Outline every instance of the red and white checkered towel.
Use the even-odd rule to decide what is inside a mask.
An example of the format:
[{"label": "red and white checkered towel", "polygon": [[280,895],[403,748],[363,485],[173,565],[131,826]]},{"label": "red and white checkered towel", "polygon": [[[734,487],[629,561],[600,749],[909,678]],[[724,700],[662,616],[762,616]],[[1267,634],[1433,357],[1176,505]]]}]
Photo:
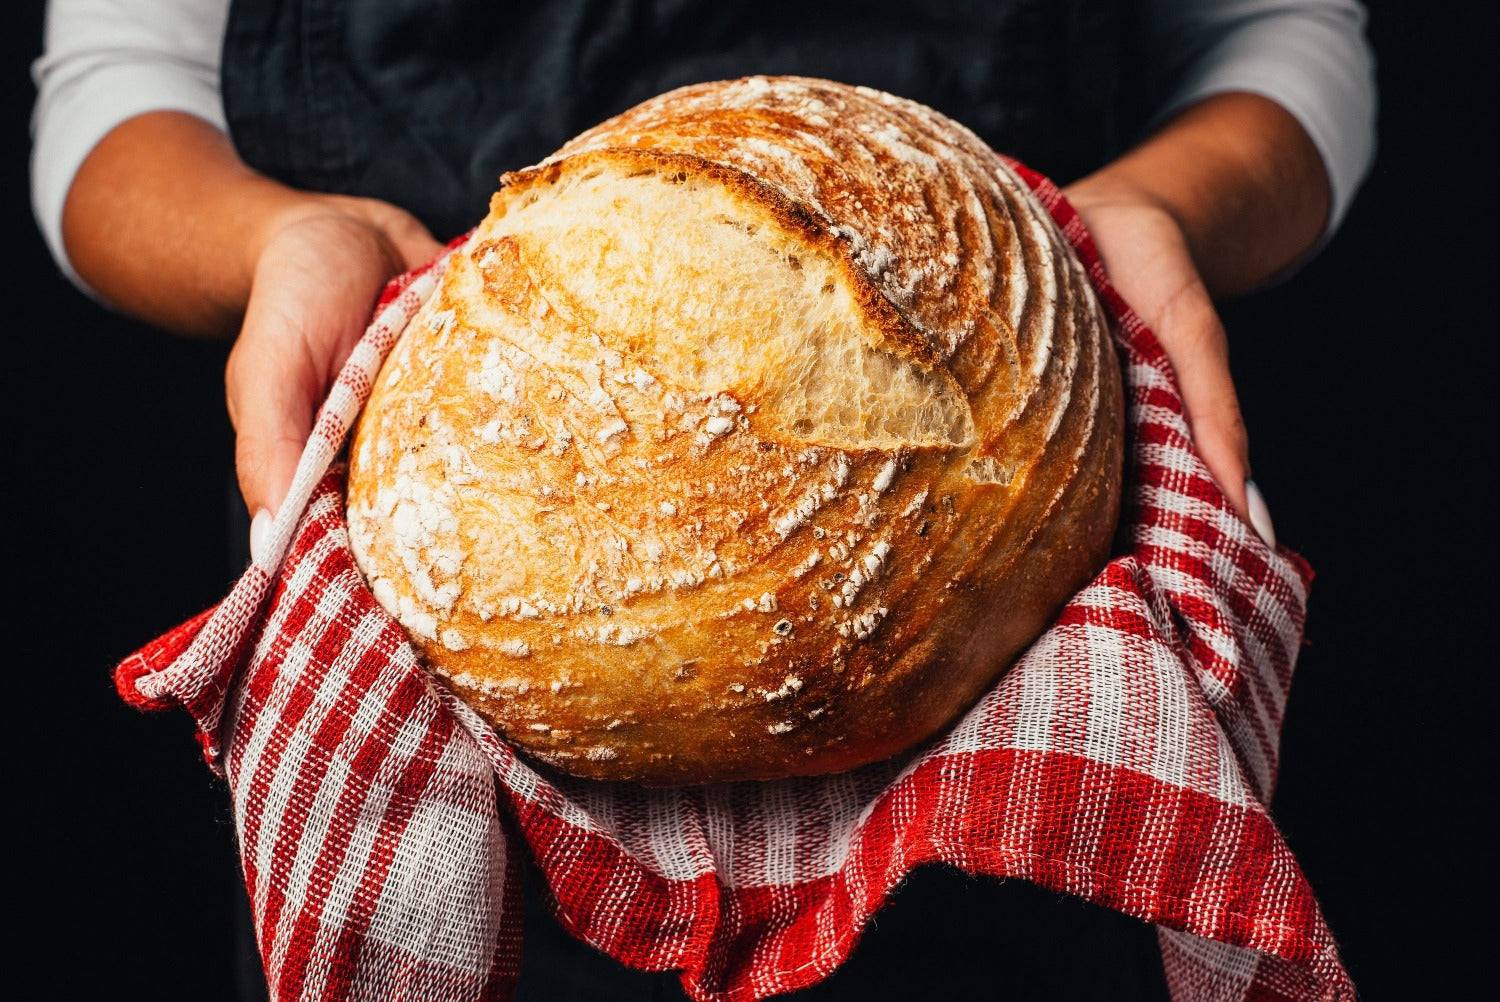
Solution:
[{"label": "red and white checkered towel", "polygon": [[934,745],[899,759],[834,776],[665,791],[563,778],[523,760],[423,670],[400,628],[377,605],[353,563],[343,520],[343,472],[332,465],[386,352],[437,281],[442,261],[394,283],[321,413],[268,549],[223,602],[125,661],[116,672],[121,695],[140,707],[184,706],[196,717],[209,761],[227,775],[267,979],[275,1000],[507,999],[519,970],[520,908],[517,854],[523,839],[548,882],[560,920],[576,935],[638,969],[677,969],[695,999],[752,1000],[816,983],[847,958],[867,920],[910,869],[933,860],[996,876],[1023,878],[1158,923],[1168,981],[1175,1000],[1352,999],[1355,994],[1308,883],[1265,810],[1276,771],[1278,737],[1304,616],[1310,569],[1293,553],[1272,551],[1231,512],[1193,448],[1170,367],[1155,339],[1110,287],[1078,217],[1046,179],[1018,167],[1082,257],[1114,321],[1130,406],[1124,548],[975,708]]}]

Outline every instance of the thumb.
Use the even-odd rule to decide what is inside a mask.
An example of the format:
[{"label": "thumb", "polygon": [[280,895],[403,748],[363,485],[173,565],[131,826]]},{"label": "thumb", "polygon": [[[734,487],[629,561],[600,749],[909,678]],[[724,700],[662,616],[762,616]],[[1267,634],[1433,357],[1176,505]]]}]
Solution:
[{"label": "thumb", "polygon": [[284,357],[301,342],[299,337],[257,335],[256,319],[248,313],[245,328],[231,355],[226,373],[226,393],[236,433],[235,455],[237,479],[248,510],[252,515],[252,556],[259,559],[271,521],[286,497],[311,429],[319,391],[303,374],[310,368],[295,357]]}]

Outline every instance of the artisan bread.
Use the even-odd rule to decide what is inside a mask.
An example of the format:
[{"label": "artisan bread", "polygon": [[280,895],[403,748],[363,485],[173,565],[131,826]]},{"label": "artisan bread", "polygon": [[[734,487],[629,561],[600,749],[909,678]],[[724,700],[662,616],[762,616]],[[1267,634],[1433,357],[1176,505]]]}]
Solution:
[{"label": "artisan bread", "polygon": [[377,599],[403,626],[430,669],[519,748],[565,771],[585,777],[679,784],[831,772],[887,757],[932,736],[968,708],[1105,560],[1120,503],[1121,388],[1105,320],[1080,264],[1027,186],[972,133],[930,109],[880,92],[803,78],[752,78],[683,88],[647,102],[581,135],[539,166],[508,175],[483,220],[384,364],[351,445],[347,515],[353,552]]}]

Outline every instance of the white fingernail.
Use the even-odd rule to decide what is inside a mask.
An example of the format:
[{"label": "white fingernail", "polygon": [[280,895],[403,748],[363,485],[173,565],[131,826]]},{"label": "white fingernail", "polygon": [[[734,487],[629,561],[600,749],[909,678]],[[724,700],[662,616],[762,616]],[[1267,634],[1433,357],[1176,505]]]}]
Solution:
[{"label": "white fingernail", "polygon": [[267,509],[259,509],[252,519],[250,530],[250,550],[252,561],[258,565],[262,563],[262,557],[270,541],[270,536],[274,521],[272,514]]},{"label": "white fingernail", "polygon": [[1269,509],[1260,490],[1253,480],[1247,478],[1245,482],[1248,509],[1251,525],[1266,543],[1273,548],[1276,546],[1276,537]]}]

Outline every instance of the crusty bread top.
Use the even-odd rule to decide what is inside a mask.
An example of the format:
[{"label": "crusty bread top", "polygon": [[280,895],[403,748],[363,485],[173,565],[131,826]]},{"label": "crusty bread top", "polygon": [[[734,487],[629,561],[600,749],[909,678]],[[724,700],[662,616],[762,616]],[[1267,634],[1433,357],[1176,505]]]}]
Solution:
[{"label": "crusty bread top", "polygon": [[[1002,345],[996,321],[1010,332],[1047,338],[1054,328],[1049,315],[1022,322],[1027,310],[1049,312],[1056,300],[1055,289],[1032,289],[1032,281],[1056,282],[1054,268],[1038,268],[1044,253],[1060,249],[1049,218],[1031,201],[1025,185],[969,129],[923,105],[873,89],[798,77],[751,78],[679,89],[643,103],[578,136],[536,168],[506,175],[491,208],[506,213],[537,184],[554,180],[565,163],[593,151],[619,158],[628,149],[669,163],[678,157],[695,173],[719,168],[722,181],[771,211],[813,244],[833,248],[883,344],[925,367],[941,359],[968,394],[987,378]],[[1050,345],[1022,340],[1013,354],[1033,360],[1045,360]],[[1021,383],[1034,383],[1035,373],[1022,372]],[[1032,387],[1019,385],[1017,404]]]},{"label": "crusty bread top", "polygon": [[751,79],[686,88],[648,102],[580,136],[543,164],[508,176],[484,220],[384,366],[351,452],[349,522],[354,551],[378,598],[405,626],[430,666],[513,740],[575,773],[661,782],[760,777],[847,767],[907,747],[959,713],[1104,557],[1118,501],[1120,395],[1101,312],[1076,260],[1024,185],[972,134],[928,109],[875,91],[798,78]]}]

